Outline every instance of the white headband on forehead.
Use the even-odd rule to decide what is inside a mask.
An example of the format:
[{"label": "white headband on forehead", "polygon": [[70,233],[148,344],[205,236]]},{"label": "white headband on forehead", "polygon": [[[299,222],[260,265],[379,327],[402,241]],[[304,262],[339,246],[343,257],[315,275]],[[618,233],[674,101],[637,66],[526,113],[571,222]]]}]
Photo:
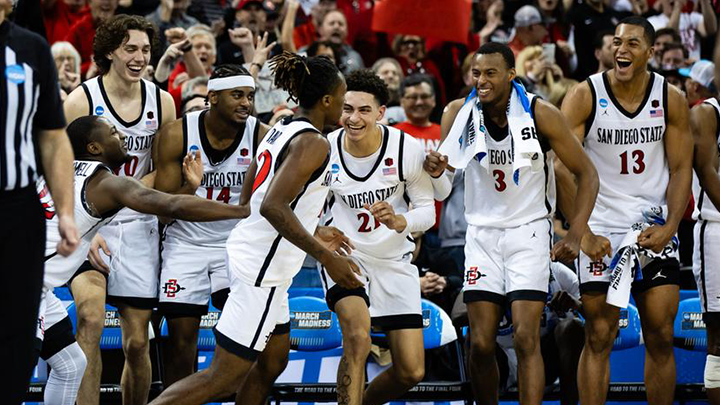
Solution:
[{"label": "white headband on forehead", "polygon": [[236,76],[210,79],[208,82],[208,91],[214,91],[225,90],[234,88],[239,87],[250,87],[255,90],[255,82],[252,76],[246,75],[238,75]]}]

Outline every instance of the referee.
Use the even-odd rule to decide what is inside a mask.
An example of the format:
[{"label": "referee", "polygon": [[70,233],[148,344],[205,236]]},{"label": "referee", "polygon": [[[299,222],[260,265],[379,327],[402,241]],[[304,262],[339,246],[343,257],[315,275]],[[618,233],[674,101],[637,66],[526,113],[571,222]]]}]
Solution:
[{"label": "referee", "polygon": [[58,246],[58,254],[70,255],[79,244],[78,232],[74,222],[73,199],[73,155],[65,130],[65,120],[60,100],[55,65],[47,42],[40,36],[12,23],[6,18],[12,11],[11,0],[0,0],[0,74],[5,74],[0,80],[0,287],[0,318],[3,322],[0,332],[0,367],[10,372],[0,380],[0,394],[3,404],[18,404],[23,401],[37,354],[34,349],[39,302],[43,278],[45,239],[45,213],[38,196],[35,185],[38,175],[44,175],[55,204],[54,215],[58,216],[62,239]]}]

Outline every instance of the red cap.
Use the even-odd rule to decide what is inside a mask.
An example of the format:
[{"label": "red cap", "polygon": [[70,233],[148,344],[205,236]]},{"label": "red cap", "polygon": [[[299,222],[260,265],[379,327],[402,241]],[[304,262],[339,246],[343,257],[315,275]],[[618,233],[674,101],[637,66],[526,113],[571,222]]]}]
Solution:
[{"label": "red cap", "polygon": [[236,10],[240,10],[244,8],[247,5],[251,3],[257,3],[261,5],[262,7],[262,1],[260,0],[241,0],[238,4],[236,8]]}]

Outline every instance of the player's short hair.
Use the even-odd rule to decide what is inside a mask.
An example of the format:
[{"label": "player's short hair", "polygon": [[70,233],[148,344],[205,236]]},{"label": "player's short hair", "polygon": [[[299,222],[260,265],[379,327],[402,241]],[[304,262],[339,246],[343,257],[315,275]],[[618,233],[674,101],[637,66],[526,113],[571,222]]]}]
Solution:
[{"label": "player's short hair", "polygon": [[76,158],[87,155],[87,144],[97,139],[97,130],[100,124],[100,116],[92,115],[78,117],[68,125],[66,129],[74,154]]},{"label": "player's short hair", "polygon": [[389,93],[386,85],[383,80],[378,77],[371,69],[361,69],[355,71],[348,75],[346,79],[347,87],[347,91],[357,91],[372,94],[380,106],[386,105],[389,99]]},{"label": "player's short hair", "polygon": [[423,83],[427,83],[430,87],[434,96],[435,94],[434,80],[432,76],[425,74],[416,73],[406,77],[403,79],[400,85],[400,95],[404,96],[406,88],[411,87],[417,86]]},{"label": "player's short hair", "polygon": [[496,42],[488,42],[484,44],[477,50],[476,55],[486,55],[498,53],[502,56],[506,64],[508,69],[515,68],[515,57],[513,52],[510,47],[505,44]]},{"label": "player's short hair", "polygon": [[107,73],[110,69],[112,61],[106,56],[120,47],[123,43],[129,39],[129,30],[145,31],[148,36],[151,48],[151,56],[158,48],[158,42],[156,30],[153,24],[144,18],[139,16],[119,14],[112,17],[101,24],[96,30],[93,46],[94,60],[101,74]]},{"label": "player's short hair", "polygon": [[645,38],[649,46],[653,46],[655,41],[656,35],[655,30],[651,23],[648,22],[646,18],[639,16],[631,16],[623,19],[618,25],[619,26],[623,24],[632,25],[638,26],[643,28]]},{"label": "player's short hair", "polygon": [[324,96],[332,93],[342,80],[338,67],[328,58],[324,56],[306,57],[286,51],[276,56],[269,62],[275,76],[274,85],[288,92],[290,100],[297,102],[303,108],[307,109],[311,108]]},{"label": "player's short hair", "polygon": [[210,79],[222,78],[236,76],[244,75],[251,76],[250,72],[247,69],[240,65],[234,64],[223,64],[214,68],[213,72],[210,77]]}]

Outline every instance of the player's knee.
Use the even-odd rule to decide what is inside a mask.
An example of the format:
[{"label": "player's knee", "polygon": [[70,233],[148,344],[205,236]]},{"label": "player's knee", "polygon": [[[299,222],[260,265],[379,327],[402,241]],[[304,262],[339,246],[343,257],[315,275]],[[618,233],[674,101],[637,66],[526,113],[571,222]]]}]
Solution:
[{"label": "player's knee", "polygon": [[648,328],[643,334],[644,343],[645,343],[647,351],[653,355],[669,355],[673,349],[673,324],[662,324],[664,325],[659,325],[653,328]]},{"label": "player's knee", "polygon": [[424,364],[411,364],[404,367],[398,367],[397,373],[397,377],[400,383],[405,387],[410,388],[416,385],[424,379],[425,371]]},{"label": "player's knee", "polygon": [[592,323],[586,322],[586,335],[585,344],[588,349],[595,353],[609,353],[612,349],[613,343],[617,332],[617,328],[612,326],[609,322],[594,322]]},{"label": "player's knee", "polygon": [[371,344],[371,339],[368,333],[364,330],[358,328],[356,329],[352,329],[346,332],[343,332],[343,347],[344,355],[352,359],[364,362],[370,351]]},{"label": "player's knee", "polygon": [[82,340],[99,342],[104,327],[105,315],[104,307],[93,305],[90,303],[86,303],[78,307],[77,312],[77,329],[78,338]]},{"label": "player's knee", "polygon": [[261,357],[258,362],[258,366],[262,374],[267,377],[273,380],[279,376],[283,372],[287,366],[289,361],[289,357],[287,353],[284,355],[280,355],[274,356],[270,359],[264,358]]},{"label": "player's knee", "polygon": [[490,358],[494,358],[495,354],[496,344],[494,339],[487,339],[483,337],[471,335],[470,350],[470,355],[473,360],[480,360]]},{"label": "player's knee", "polygon": [[539,352],[539,330],[534,331],[529,328],[518,327],[514,332],[513,337],[513,345],[517,354],[518,358],[525,358],[530,356],[534,353]]},{"label": "player's knee", "polygon": [[131,362],[142,358],[149,355],[149,343],[146,336],[141,335],[132,335],[127,337],[123,339],[123,350],[127,360]]}]

